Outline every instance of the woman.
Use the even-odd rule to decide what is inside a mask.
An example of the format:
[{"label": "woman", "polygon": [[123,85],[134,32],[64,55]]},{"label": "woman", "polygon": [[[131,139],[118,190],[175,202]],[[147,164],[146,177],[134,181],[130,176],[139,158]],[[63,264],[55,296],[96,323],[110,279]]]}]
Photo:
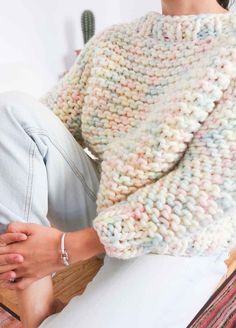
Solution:
[{"label": "woman", "polygon": [[[236,221],[235,216],[236,141],[235,137],[236,117],[236,46],[236,16],[228,9],[229,1],[162,0],[162,14],[151,12],[130,23],[115,25],[90,40],[68,73],[56,87],[42,100],[43,104],[25,95],[15,93],[1,94],[0,99],[1,130],[0,135],[1,169],[0,183],[1,187],[0,216],[2,227],[0,254],[0,277],[3,287],[16,290],[20,307],[22,321],[25,328],[42,327],[133,327],[185,327],[211,294],[226,270],[224,260],[235,246]],[[106,253],[104,266],[82,296],[73,299],[60,314],[50,315],[57,311],[52,288],[51,274],[69,265]],[[98,159],[94,161],[84,152],[82,146],[87,146]]]}]

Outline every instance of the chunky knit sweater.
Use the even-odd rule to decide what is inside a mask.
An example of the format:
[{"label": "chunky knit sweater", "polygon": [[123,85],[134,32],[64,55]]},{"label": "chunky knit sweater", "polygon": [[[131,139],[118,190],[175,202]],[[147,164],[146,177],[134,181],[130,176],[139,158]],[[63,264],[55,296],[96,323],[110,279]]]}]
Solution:
[{"label": "chunky knit sweater", "polygon": [[236,207],[236,14],[230,12],[217,14],[211,13],[195,15],[171,16],[154,12],[150,12],[142,17],[128,23],[112,26],[91,39],[87,44],[69,71],[52,91],[47,94],[43,100],[61,119],[79,142],[90,150],[98,159],[101,175],[99,190],[97,196],[97,215],[93,221],[93,225],[109,256],[126,259],[150,253],[187,256],[200,255],[212,255],[236,247],[236,212],[231,211]]}]

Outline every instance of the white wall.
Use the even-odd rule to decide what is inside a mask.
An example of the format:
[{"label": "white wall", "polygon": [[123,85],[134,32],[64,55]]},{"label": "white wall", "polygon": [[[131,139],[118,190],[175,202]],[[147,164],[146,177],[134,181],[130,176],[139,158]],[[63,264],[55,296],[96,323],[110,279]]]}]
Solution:
[{"label": "white wall", "polygon": [[152,11],[156,11],[161,12],[161,1],[157,0],[120,0],[121,14],[121,20],[124,21],[128,21],[135,18],[140,17],[146,13],[147,12]]},{"label": "white wall", "polygon": [[[0,0],[1,4],[0,21],[0,76],[0,92],[10,89],[19,89],[28,91],[28,87],[29,81],[32,81],[29,91],[34,94],[39,95],[44,92],[53,85],[64,71],[70,67],[75,57],[74,50],[83,46],[80,19],[81,14],[83,10],[88,9],[93,10],[96,16],[96,33],[110,25],[120,21],[120,11],[119,0],[42,0],[38,1],[34,0]],[[27,87],[23,86],[27,83]]]},{"label": "white wall", "polygon": [[143,15],[149,11],[156,11],[161,12],[161,0],[0,0],[1,7],[0,16],[0,92],[13,89],[25,91],[37,96],[41,95],[52,87],[57,81],[60,76],[70,67],[75,58],[74,49],[83,47],[82,35],[80,21],[82,11],[86,9],[90,9],[94,11],[96,18],[96,33],[113,24],[128,21]]}]

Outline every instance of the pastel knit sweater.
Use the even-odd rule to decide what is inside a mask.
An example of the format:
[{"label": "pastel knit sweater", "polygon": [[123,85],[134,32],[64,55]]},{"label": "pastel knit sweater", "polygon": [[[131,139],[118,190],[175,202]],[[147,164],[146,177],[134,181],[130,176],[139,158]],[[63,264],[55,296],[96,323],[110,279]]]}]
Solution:
[{"label": "pastel knit sweater", "polygon": [[150,12],[142,17],[128,23],[112,26],[91,39],[87,44],[69,71],[58,84],[42,101],[46,104],[59,116],[81,145],[86,146],[98,158],[101,175],[99,190],[97,196],[97,215],[93,221],[93,225],[109,256],[126,259],[150,253],[187,256],[200,255],[213,255],[225,250],[230,250],[236,246],[236,214],[232,210],[236,205],[236,14],[231,12],[217,14],[211,13],[195,15],[169,16],[154,12]]}]

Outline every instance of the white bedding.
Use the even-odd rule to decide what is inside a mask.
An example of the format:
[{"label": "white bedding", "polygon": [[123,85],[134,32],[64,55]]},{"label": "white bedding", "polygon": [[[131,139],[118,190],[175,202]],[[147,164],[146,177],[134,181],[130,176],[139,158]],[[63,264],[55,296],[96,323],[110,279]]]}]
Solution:
[{"label": "white bedding", "polygon": [[224,253],[217,257],[200,257],[190,258],[153,255],[148,255],[129,260],[121,260],[105,256],[104,265],[94,279],[88,286],[83,295],[73,298],[60,314],[53,315],[44,321],[39,328],[86,328],[90,327],[103,328],[185,328],[208,299],[214,291],[220,280],[227,271],[224,261],[229,255]]}]

